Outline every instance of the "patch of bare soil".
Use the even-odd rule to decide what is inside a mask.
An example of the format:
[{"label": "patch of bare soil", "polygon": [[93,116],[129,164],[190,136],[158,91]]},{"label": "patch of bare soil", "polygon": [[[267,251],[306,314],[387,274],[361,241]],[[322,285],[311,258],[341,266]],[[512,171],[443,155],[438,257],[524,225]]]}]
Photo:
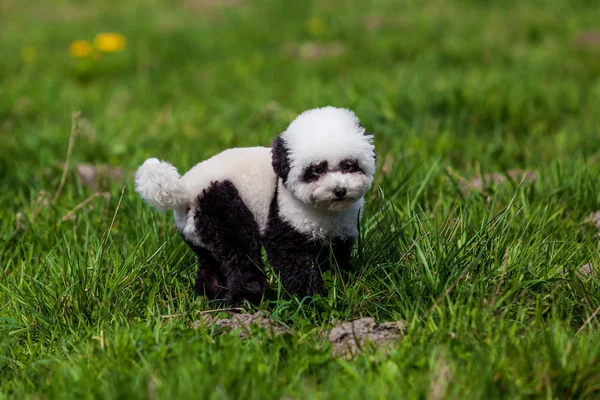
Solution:
[{"label": "patch of bare soil", "polygon": [[[326,333],[326,339],[333,345],[333,355],[348,358],[358,354],[367,346],[371,345],[380,348],[388,348],[400,340],[406,331],[406,326],[403,321],[376,323],[373,318],[364,318],[349,322],[341,322]],[[293,333],[290,329],[274,321],[261,311],[254,313],[234,314],[227,318],[217,317],[210,314],[203,314],[200,320],[195,321],[193,325],[195,329],[201,326],[209,327],[214,326],[231,330],[241,329],[240,338],[247,338],[250,334],[253,326],[266,330],[272,335],[276,335],[288,333]]]},{"label": "patch of bare soil", "polygon": [[331,329],[328,335],[328,340],[333,346],[333,354],[342,357],[351,357],[361,352],[365,347],[369,343],[379,348],[387,348],[401,339],[406,330],[406,326],[403,321],[376,323],[373,318],[361,318],[361,319],[349,322],[343,322]]},{"label": "patch of bare soil", "polygon": [[293,43],[289,43],[285,45],[283,51],[289,56],[293,58],[298,58],[307,61],[316,61],[325,58],[340,56],[345,52],[346,48],[343,42],[339,41],[323,42],[315,42],[309,41],[301,44]]},{"label": "patch of bare soil", "polygon": [[498,185],[502,185],[509,181],[513,181],[519,183],[531,183],[536,182],[538,178],[535,171],[522,170],[518,169],[511,170],[507,170],[505,174],[497,173],[486,174],[486,175],[475,177],[470,180],[461,179],[460,185],[462,190],[465,194],[472,190],[481,191],[488,187]]},{"label": "patch of bare soil", "polygon": [[110,187],[111,183],[117,183],[122,186],[124,179],[124,174],[123,170],[117,167],[113,167],[106,165],[99,165],[95,166],[87,163],[81,163],[76,166],[76,173],[80,181],[83,185],[96,191],[100,189],[104,190]]},{"label": "patch of bare soil", "polygon": [[377,30],[382,24],[383,20],[383,16],[378,14],[372,14],[365,16],[362,21],[365,29],[372,31]]},{"label": "patch of bare soil", "polygon": [[574,39],[574,43],[577,47],[588,48],[600,48],[600,31],[589,30],[587,31],[583,31],[578,34]]},{"label": "patch of bare soil", "polygon": [[227,318],[221,318],[208,314],[201,315],[201,320],[195,321],[193,325],[195,329],[203,325],[206,327],[211,326],[215,326],[223,328],[236,329],[241,329],[240,337],[245,338],[250,334],[252,325],[258,327],[270,332],[272,334],[276,335],[284,333],[290,333],[289,329],[279,324],[274,321],[261,311],[254,313],[234,314]]},{"label": "patch of bare soil", "polygon": [[234,7],[238,7],[244,5],[245,0],[188,0],[184,2],[184,6],[192,11],[204,11],[217,8]]},{"label": "patch of bare soil", "polygon": [[435,363],[431,376],[429,391],[429,400],[440,400],[446,398],[447,389],[454,375],[450,363],[444,358],[438,358]]},{"label": "patch of bare soil", "polygon": [[588,225],[591,225],[597,229],[600,229],[600,211],[596,211],[590,214],[589,214],[585,221]]},{"label": "patch of bare soil", "polygon": [[594,265],[590,262],[591,263],[587,263],[580,267],[579,271],[577,273],[580,278],[584,280],[588,278],[593,274],[595,269]]},{"label": "patch of bare soil", "polygon": [[[596,238],[599,240],[598,244],[600,245],[600,227],[600,211],[596,211],[589,214],[585,219],[584,223],[589,229],[593,229],[597,230],[596,234]],[[580,267],[579,271],[577,271],[577,275],[582,279],[587,279],[594,274],[597,267],[591,262],[589,262]]]}]

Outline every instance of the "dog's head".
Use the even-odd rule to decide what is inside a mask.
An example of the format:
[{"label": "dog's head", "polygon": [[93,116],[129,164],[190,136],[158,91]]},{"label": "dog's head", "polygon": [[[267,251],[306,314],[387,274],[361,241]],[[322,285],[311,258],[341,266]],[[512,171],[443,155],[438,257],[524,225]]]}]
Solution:
[{"label": "dog's head", "polygon": [[285,187],[297,198],[305,203],[321,210],[336,211],[345,209],[364,196],[371,186],[375,170],[375,154],[372,135],[367,134],[354,113],[346,109],[330,107],[311,109],[301,114],[290,124],[288,128],[273,141],[272,150],[272,164],[275,172],[282,180]]}]

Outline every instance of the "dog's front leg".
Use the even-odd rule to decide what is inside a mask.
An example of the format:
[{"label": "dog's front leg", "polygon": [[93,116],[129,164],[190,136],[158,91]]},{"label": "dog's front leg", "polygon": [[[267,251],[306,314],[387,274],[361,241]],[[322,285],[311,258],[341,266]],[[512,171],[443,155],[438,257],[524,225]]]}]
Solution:
[{"label": "dog's front leg", "polygon": [[355,238],[335,238],[322,247],[318,253],[317,259],[317,263],[322,272],[328,270],[333,266],[334,271],[339,271],[343,274],[346,274],[352,270],[351,256],[352,250],[355,242]]},{"label": "dog's front leg", "polygon": [[313,268],[313,264],[317,253],[317,247],[314,243],[292,240],[280,236],[267,238],[264,242],[269,261],[275,272],[279,275],[283,287],[288,291],[301,297],[319,295],[326,297],[328,292],[324,289],[323,281],[318,270]]}]

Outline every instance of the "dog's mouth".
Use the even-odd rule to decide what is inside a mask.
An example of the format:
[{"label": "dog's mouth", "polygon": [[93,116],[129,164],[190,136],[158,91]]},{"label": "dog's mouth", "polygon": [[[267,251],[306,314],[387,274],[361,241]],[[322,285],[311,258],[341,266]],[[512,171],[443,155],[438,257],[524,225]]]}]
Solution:
[{"label": "dog's mouth", "polygon": [[346,209],[360,199],[360,196],[355,195],[358,193],[350,192],[344,190],[344,193],[336,193],[333,191],[312,192],[306,204],[322,211],[341,211]]},{"label": "dog's mouth", "polygon": [[336,198],[318,201],[313,201],[312,204],[315,208],[325,211],[341,211],[347,208],[357,200],[352,198],[346,197],[343,198]]},{"label": "dog's mouth", "polygon": [[345,197],[347,198],[337,199],[332,200],[329,205],[329,210],[332,211],[342,211],[348,208],[357,201],[356,200],[356,199],[349,198]]}]

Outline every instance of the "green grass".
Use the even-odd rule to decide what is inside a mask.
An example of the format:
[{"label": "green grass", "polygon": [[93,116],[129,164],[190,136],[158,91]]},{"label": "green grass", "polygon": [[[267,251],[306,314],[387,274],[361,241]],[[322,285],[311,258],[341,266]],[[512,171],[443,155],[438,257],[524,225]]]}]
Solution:
[{"label": "green grass", "polygon": [[[63,1],[23,2],[0,0],[0,351],[0,398],[484,398],[598,398],[600,394],[600,308],[600,282],[597,268],[588,278],[578,273],[583,264],[600,262],[597,231],[585,223],[586,215],[600,208],[600,40],[597,36],[600,10],[594,1],[384,1],[290,2],[267,0],[222,6],[203,0],[169,2],[154,0],[117,2]],[[302,110],[328,104],[353,108],[375,138],[378,155],[377,185],[369,200],[354,261],[360,268],[347,283],[328,274],[329,298],[301,302],[280,292],[276,279],[272,281],[270,298],[258,307],[294,332],[273,338],[259,329],[248,339],[208,328],[191,329],[202,311],[218,307],[193,293],[194,258],[175,232],[171,215],[155,213],[133,192],[131,172],[150,155],[170,160],[182,171],[218,151],[234,146],[266,145]],[[371,348],[351,361],[335,358],[320,332],[335,321],[367,316],[383,321],[405,319],[409,332],[388,354]],[[128,39],[125,52],[77,61],[69,56],[69,43],[108,31],[118,31]],[[61,222],[61,218],[96,192],[78,180],[74,167],[79,163],[110,164],[127,172],[124,184],[110,180],[96,197]],[[504,184],[487,183],[481,190],[464,191],[465,180],[513,169],[535,171],[535,182],[508,179]],[[83,111],[64,187],[54,204],[69,141],[72,111]],[[337,49],[337,54],[311,56],[309,44]]]}]

